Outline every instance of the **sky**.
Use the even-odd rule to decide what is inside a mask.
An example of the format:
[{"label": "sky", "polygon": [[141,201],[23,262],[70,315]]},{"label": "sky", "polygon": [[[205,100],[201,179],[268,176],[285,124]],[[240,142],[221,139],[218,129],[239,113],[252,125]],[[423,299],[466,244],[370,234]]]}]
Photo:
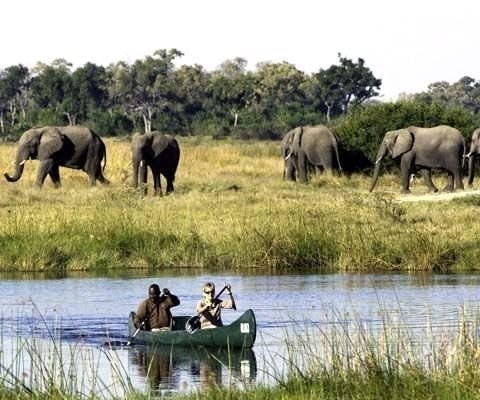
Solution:
[{"label": "sky", "polygon": [[12,65],[22,64],[30,68],[38,62],[49,64],[56,58],[64,58],[76,68],[90,62],[105,66],[118,61],[132,62],[152,55],[158,49],[178,49],[185,55],[175,61],[177,66],[199,64],[209,71],[216,69],[223,61],[240,56],[248,61],[247,69],[254,70],[258,62],[288,62],[309,74],[338,63],[338,54],[355,61],[360,57],[377,78],[382,80],[380,100],[396,100],[401,93],[414,93],[427,90],[429,84],[439,81],[455,82],[467,75],[480,81],[480,2],[475,0],[243,0],[16,0],[2,2],[0,70]]}]

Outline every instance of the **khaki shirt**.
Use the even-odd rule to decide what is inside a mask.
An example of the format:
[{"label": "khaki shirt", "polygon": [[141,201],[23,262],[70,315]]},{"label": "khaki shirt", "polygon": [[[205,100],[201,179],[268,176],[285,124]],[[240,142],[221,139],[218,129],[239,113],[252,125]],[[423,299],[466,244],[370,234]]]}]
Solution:
[{"label": "khaki shirt", "polygon": [[[218,327],[223,325],[221,318],[221,309],[233,309],[233,304],[231,299],[219,300],[215,300],[213,305],[202,313],[200,313],[200,319],[201,329]],[[198,314],[199,310],[203,308],[205,304],[203,299],[198,302],[196,308]]]}]

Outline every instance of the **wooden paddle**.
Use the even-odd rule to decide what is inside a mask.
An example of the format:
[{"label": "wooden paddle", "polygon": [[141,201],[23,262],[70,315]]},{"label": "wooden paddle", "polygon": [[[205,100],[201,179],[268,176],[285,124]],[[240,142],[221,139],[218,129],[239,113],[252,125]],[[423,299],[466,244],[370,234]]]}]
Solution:
[{"label": "wooden paddle", "polygon": [[[189,318],[185,324],[185,328],[188,333],[192,334],[197,330],[200,328],[200,315],[198,314]],[[215,302],[223,293],[227,288],[230,285],[226,284],[223,288],[214,299],[213,302]]]},{"label": "wooden paddle", "polygon": [[139,332],[141,329],[145,324],[145,319],[136,330],[132,336],[126,344],[128,346],[130,346],[132,341]]}]

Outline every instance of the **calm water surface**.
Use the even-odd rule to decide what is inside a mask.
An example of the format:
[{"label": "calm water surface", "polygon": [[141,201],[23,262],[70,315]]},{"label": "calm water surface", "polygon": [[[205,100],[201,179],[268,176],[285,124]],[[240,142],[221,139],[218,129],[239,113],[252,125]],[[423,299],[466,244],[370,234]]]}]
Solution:
[{"label": "calm water surface", "polygon": [[[71,355],[79,371],[92,369],[106,381],[112,380],[111,361],[122,365],[125,373],[136,388],[143,390],[148,387],[161,392],[183,392],[201,388],[210,384],[239,385],[273,382],[272,373],[280,373],[284,369],[285,340],[291,329],[298,333],[307,328],[357,322],[365,324],[371,329],[380,328],[387,320],[402,325],[421,336],[456,328],[459,318],[479,315],[480,295],[480,275],[355,275],[332,274],[326,275],[238,276],[217,276],[205,275],[192,277],[174,276],[132,278],[93,278],[38,280],[3,279],[0,283],[0,308],[4,349],[1,358],[4,365],[11,354],[13,358],[19,337],[55,338],[68,348],[75,347],[75,353]],[[243,311],[251,307],[255,312],[258,326],[257,341],[252,352],[247,354],[198,353],[177,351],[160,353],[138,346],[126,346],[127,316],[146,296],[148,286],[154,282],[169,289],[181,299],[181,305],[173,309],[175,314],[191,315],[199,298],[203,282],[213,281],[221,288],[225,282],[231,283],[238,310],[225,310],[223,314],[224,324],[233,321]],[[121,344],[112,348],[104,347],[104,343]],[[24,368],[36,368],[32,363]]]}]

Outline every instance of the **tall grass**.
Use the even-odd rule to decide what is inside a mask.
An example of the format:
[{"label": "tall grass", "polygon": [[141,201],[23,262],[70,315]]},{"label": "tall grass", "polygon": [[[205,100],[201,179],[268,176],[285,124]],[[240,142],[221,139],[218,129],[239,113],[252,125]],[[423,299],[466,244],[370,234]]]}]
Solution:
[{"label": "tall grass", "polygon": [[[368,323],[349,315],[345,316],[337,314],[335,319],[324,325],[302,329],[296,326],[287,334],[286,345],[288,350],[281,361],[277,356],[267,368],[276,380],[276,384],[272,386],[258,386],[245,392],[216,387],[207,392],[188,396],[185,398],[220,399],[224,398],[261,400],[274,398],[287,400],[308,399],[478,399],[480,395],[480,373],[478,369],[480,358],[480,347],[478,341],[479,316],[472,319],[464,314],[457,325],[446,327],[425,326],[421,336],[413,327],[407,327],[401,322],[385,317],[379,326],[369,327]],[[286,363],[285,371],[276,369],[276,365]]]},{"label": "tall grass", "polygon": [[[402,399],[478,399],[480,391],[480,350],[478,335],[480,319],[477,310],[462,309],[457,322],[442,326],[432,321],[424,326],[411,327],[393,314],[382,313],[379,320],[363,320],[358,316],[329,310],[328,323],[290,326],[285,332],[284,352],[280,354],[265,354],[264,369],[272,377],[272,384],[247,385],[240,390],[237,385],[223,387],[212,386],[205,391],[182,395],[176,394],[172,398],[231,399],[265,399],[278,398],[287,400],[306,399],[383,399],[387,398]],[[6,347],[2,337],[0,356],[0,397],[7,399],[147,399],[156,394],[135,390],[128,377],[128,372],[112,349],[104,350],[112,377],[107,383],[101,375],[98,358],[79,343],[64,344],[54,331],[50,331],[45,340],[36,337],[18,338],[11,358],[5,355]]]},{"label": "tall grass", "polygon": [[[27,161],[23,178],[15,184],[0,180],[0,271],[68,271],[83,270],[103,272],[132,268],[153,269],[197,267],[217,270],[277,272],[297,270],[378,271],[402,270],[445,271],[476,270],[480,251],[476,245],[480,224],[473,218],[480,201],[475,197],[446,202],[415,202],[401,203],[397,201],[399,178],[388,174],[381,177],[378,192],[368,193],[370,178],[362,175],[344,176],[317,176],[307,185],[282,180],[282,161],[278,154],[278,143],[266,142],[214,141],[207,139],[179,138],[182,153],[175,184],[177,190],[172,196],[152,197],[152,189],[146,196],[131,187],[131,165],[128,139],[107,139],[108,165],[105,173],[112,183],[108,186],[88,187],[86,174],[61,167],[62,188],[55,190],[48,180],[41,190],[33,189],[38,161]],[[10,171],[16,146],[1,144],[0,149],[0,169]],[[423,192],[423,187],[415,186],[414,191]]]}]

